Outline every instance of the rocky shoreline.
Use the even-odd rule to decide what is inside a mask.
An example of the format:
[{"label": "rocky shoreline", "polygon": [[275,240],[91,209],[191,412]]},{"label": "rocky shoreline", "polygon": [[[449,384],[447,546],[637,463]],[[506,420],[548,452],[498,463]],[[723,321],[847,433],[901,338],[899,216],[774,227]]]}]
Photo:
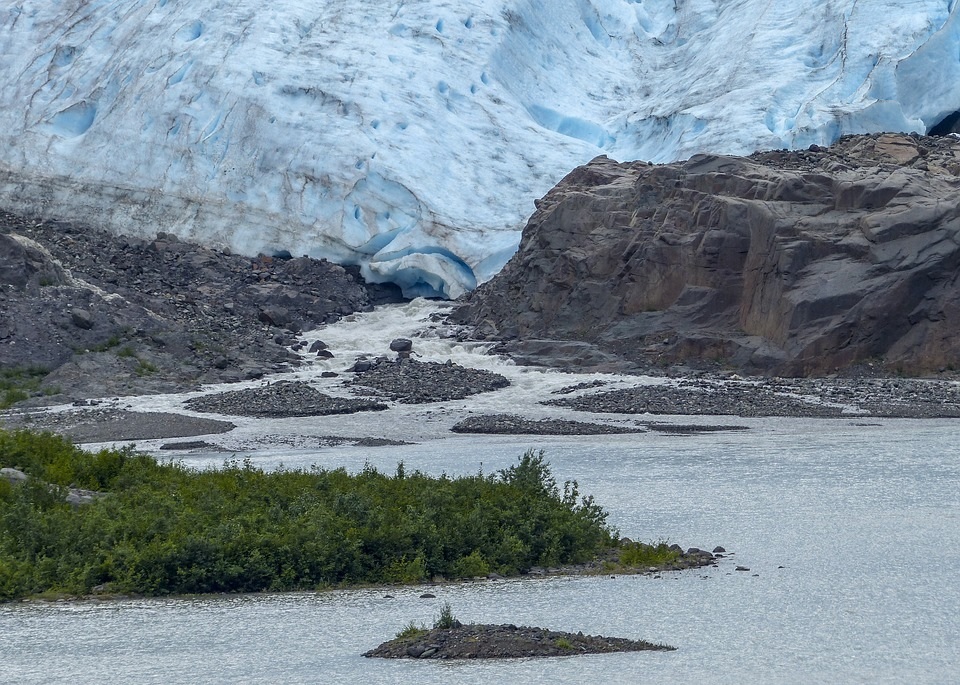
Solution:
[{"label": "rocky shoreline", "polygon": [[221,393],[189,399],[184,403],[186,408],[194,411],[261,418],[280,418],[348,414],[364,411],[384,411],[388,406],[378,401],[334,397],[321,393],[307,383],[294,381],[279,381],[259,387]]},{"label": "rocky shoreline", "polygon": [[567,407],[590,413],[701,415],[756,417],[840,418],[853,416],[883,418],[960,418],[960,384],[954,381],[896,378],[830,379],[797,379],[745,378],[724,377],[680,379],[675,386],[654,385],[607,391],[549,400],[543,404]]},{"label": "rocky shoreline", "polygon": [[[676,386],[647,385],[615,390],[588,390],[584,394],[542,399],[542,405],[576,409],[585,419],[530,418],[517,414],[494,414],[480,413],[452,422],[449,429],[454,434],[555,436],[641,434],[649,431],[682,435],[717,431],[748,430],[748,425],[684,423],[639,419],[629,424],[589,421],[589,415],[681,416],[780,417],[862,420],[881,418],[926,419],[960,418],[960,386],[956,382],[915,379],[747,379],[714,377],[681,380]],[[45,430],[61,433],[80,443],[200,436],[228,432],[236,425],[228,420],[203,418],[171,412],[132,412],[119,401],[80,403],[76,407],[49,412],[43,408],[21,407],[0,412],[0,427]],[[371,394],[354,397],[332,397],[303,382],[264,380],[262,386],[207,395],[185,401],[185,410],[239,417],[266,418],[342,415],[388,409],[381,397],[391,395],[390,374],[384,374],[385,384],[378,389],[372,380],[349,385],[352,391]],[[403,363],[411,374],[405,384],[417,377],[415,369],[430,368],[426,378],[419,379],[420,397],[443,396],[450,388],[434,370],[448,366]],[[332,437],[320,441],[319,446],[349,443],[370,446],[403,444],[377,434],[359,438]],[[484,378],[473,389],[475,393],[490,391]]]},{"label": "rocky shoreline", "polygon": [[70,411],[47,412],[43,411],[13,411],[0,413],[0,428],[15,430],[24,429],[53,432],[67,437],[76,443],[97,443],[101,442],[180,438],[225,433],[235,428],[235,424],[227,421],[202,418],[167,412],[136,412],[113,408],[80,408]]}]

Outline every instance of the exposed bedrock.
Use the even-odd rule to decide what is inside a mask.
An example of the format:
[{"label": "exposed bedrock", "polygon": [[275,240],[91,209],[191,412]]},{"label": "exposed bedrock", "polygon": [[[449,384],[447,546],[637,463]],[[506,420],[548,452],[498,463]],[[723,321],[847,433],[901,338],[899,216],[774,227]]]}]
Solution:
[{"label": "exposed bedrock", "polygon": [[617,163],[602,156],[574,170],[541,200],[524,230],[519,250],[499,275],[465,298],[454,318],[476,326],[475,336],[506,339],[518,353],[549,349],[549,363],[564,363],[562,349],[575,350],[579,366],[610,366],[613,360],[649,365],[725,366],[749,372],[796,376],[826,374],[868,363],[883,370],[917,374],[949,369],[960,359],[960,292],[958,262],[960,139],[885,134],[846,137],[830,148],[757,153],[749,157],[701,155],[684,162],[654,166],[641,162]]},{"label": "exposed bedrock", "polygon": [[349,270],[326,261],[283,254],[250,258],[185,242],[163,231],[150,240],[111,234],[97,228],[67,221],[42,221],[0,211],[0,371],[13,375],[31,369],[43,377],[42,393],[57,395],[48,401],[148,393],[181,391],[201,383],[232,382],[256,378],[300,364],[298,333],[398,298],[398,289],[364,284],[356,269]]}]

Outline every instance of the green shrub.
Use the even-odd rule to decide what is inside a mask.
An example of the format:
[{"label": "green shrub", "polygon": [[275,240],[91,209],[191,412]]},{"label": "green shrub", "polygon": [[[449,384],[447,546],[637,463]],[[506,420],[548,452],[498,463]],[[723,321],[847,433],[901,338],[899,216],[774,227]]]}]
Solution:
[{"label": "green shrub", "polygon": [[444,602],[437,617],[434,622],[433,629],[448,629],[459,628],[462,624],[453,613],[449,602]]},{"label": "green shrub", "polygon": [[136,374],[141,377],[158,372],[158,368],[154,364],[147,360],[141,358],[137,358],[138,364],[135,370]]},{"label": "green shrub", "polygon": [[637,567],[646,566],[657,566],[672,562],[679,558],[680,553],[670,549],[664,541],[653,545],[637,542],[632,542],[621,546],[619,558],[621,564],[625,566]]},{"label": "green shrub", "polygon": [[[0,490],[0,599],[47,592],[87,593],[103,583],[115,591],[152,594],[308,589],[358,583],[417,582],[429,577],[473,577],[490,571],[517,572],[539,565],[581,562],[614,545],[614,532],[605,525],[606,514],[590,498],[580,498],[573,483],[559,490],[542,455],[528,452],[513,466],[497,474],[447,478],[406,471],[399,478],[368,467],[354,476],[341,469],[261,471],[249,462],[230,461],[217,470],[194,471],[180,464],[164,464],[131,450],[84,451],[53,434],[0,430],[0,467],[17,467],[33,477],[27,484]],[[75,508],[64,503],[62,491],[50,486],[75,486],[110,493],[91,504]]]},{"label": "green shrub", "polygon": [[461,578],[465,578],[486,577],[490,572],[490,567],[479,550],[473,550],[470,554],[457,560],[453,566],[453,571],[455,576]]},{"label": "green shrub", "polygon": [[413,583],[427,579],[427,571],[425,559],[422,555],[419,555],[412,560],[408,561],[405,556],[400,559],[393,562],[388,568],[384,574],[384,581],[391,583]]}]

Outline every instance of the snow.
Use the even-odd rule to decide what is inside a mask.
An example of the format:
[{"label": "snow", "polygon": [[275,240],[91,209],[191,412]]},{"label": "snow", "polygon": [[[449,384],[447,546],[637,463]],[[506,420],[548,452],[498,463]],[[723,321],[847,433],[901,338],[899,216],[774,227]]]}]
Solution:
[{"label": "snow", "polygon": [[161,230],[245,254],[286,251],[361,265],[368,279],[398,282],[408,294],[457,296],[493,276],[513,253],[532,204],[571,169],[601,153],[622,160],[672,161],[703,152],[743,154],[758,149],[828,144],[842,134],[884,130],[924,132],[960,106],[960,25],[955,0],[558,0],[548,4],[531,0],[273,0],[64,0],[56,3],[0,0],[0,199],[8,208],[94,222],[124,233],[152,235]]}]

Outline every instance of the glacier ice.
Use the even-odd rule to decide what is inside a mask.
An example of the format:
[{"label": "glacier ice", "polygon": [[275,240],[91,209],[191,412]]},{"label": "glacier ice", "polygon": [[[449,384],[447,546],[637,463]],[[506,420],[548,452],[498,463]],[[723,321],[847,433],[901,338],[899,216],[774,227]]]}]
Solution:
[{"label": "glacier ice", "polygon": [[244,253],[286,251],[358,264],[369,280],[397,282],[408,294],[456,296],[494,275],[512,254],[531,204],[569,170],[597,155],[664,162],[701,152],[748,153],[756,149],[829,144],[841,134],[887,130],[924,132],[960,106],[960,23],[955,0],[554,0],[386,0],[377,3],[349,0],[65,0],[58,2],[0,1],[0,199],[8,207],[49,216],[74,217],[137,235],[163,231]]}]

